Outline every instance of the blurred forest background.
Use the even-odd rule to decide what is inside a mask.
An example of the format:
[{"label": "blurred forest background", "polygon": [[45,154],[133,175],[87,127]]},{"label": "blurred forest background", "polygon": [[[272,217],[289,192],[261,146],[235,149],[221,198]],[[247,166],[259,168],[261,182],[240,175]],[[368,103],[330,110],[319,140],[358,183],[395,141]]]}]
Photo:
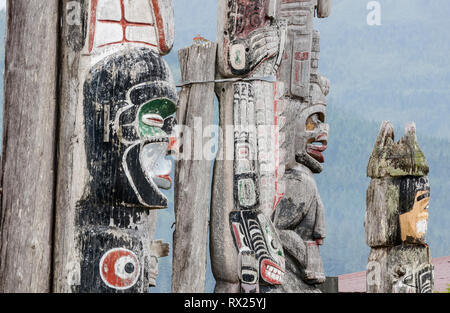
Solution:
[{"label": "blurred forest background", "polygon": [[[428,239],[433,257],[450,256],[450,211],[447,206],[450,201],[450,60],[450,0],[380,0],[382,26],[369,26],[366,21],[368,0],[334,0],[330,18],[314,21],[321,34],[320,72],[331,80],[332,86],[328,101],[328,121],[331,131],[324,172],[316,177],[326,210],[327,239],[321,251],[327,276],[333,276],[365,270],[369,249],[365,242],[364,228],[365,198],[369,180],[366,176],[366,166],[382,121],[389,120],[394,122],[397,140],[402,136],[405,123],[416,121],[419,143],[430,165],[431,199]],[[191,39],[198,34],[212,41],[216,40],[217,0],[175,0],[175,46],[172,52],[165,58],[173,70],[176,82],[180,80],[177,55],[178,50],[193,43]],[[172,200],[168,210],[160,211],[156,238],[172,242],[174,216],[173,211],[173,191],[168,191],[168,196]],[[171,256],[161,260],[158,287],[152,292],[171,292]],[[5,12],[0,10],[0,77],[3,77],[4,54]],[[214,280],[208,264],[206,291],[213,292]],[[3,83],[0,79],[0,103],[3,103]]]}]

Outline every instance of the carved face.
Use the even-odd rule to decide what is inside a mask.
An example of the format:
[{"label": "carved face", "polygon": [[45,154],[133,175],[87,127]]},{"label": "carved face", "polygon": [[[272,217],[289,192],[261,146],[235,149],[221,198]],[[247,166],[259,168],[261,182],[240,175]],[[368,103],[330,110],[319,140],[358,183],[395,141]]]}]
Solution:
[{"label": "carved face", "polygon": [[428,179],[424,177],[416,179],[408,178],[403,180],[401,183],[400,192],[400,219],[401,237],[403,242],[416,243],[425,243],[426,239],[428,216],[428,208],[430,199],[430,195]]},{"label": "carved face", "polygon": [[249,250],[253,251],[259,263],[259,274],[265,284],[278,285],[283,283],[285,268],[285,259],[281,242],[275,229],[270,221],[263,214],[256,211],[248,210],[243,211],[234,211],[230,213],[230,220],[232,231],[236,246],[239,251],[244,251]]},{"label": "carved face", "polygon": [[158,188],[169,189],[172,184],[170,177],[172,164],[168,156],[175,139],[172,133],[176,122],[174,116],[176,110],[177,94],[167,64],[155,53],[147,49],[139,48],[112,55],[94,67],[85,85],[85,104],[86,142],[89,168],[92,178],[92,190],[91,195],[96,201],[149,208],[167,208],[167,199]]},{"label": "carved face", "polygon": [[393,272],[394,278],[393,293],[431,293],[432,289],[432,264],[423,264],[417,269],[412,269],[408,267],[401,265],[396,267]]},{"label": "carved face", "polygon": [[329,125],[325,123],[325,106],[321,105],[317,105],[304,109],[301,113],[297,121],[296,130],[296,139],[295,143],[296,147],[296,161],[310,168],[314,173],[318,173],[322,171],[322,167],[321,164],[325,162],[323,154],[327,147],[328,141]]},{"label": "carved face", "polygon": [[[136,161],[130,157],[136,154],[128,152],[139,147],[139,161],[146,178],[150,184],[156,184],[157,187],[164,189],[170,189],[172,185],[172,181],[170,177],[172,169],[172,162],[168,156],[175,141],[173,130],[175,123],[174,114],[176,110],[176,105],[172,100],[165,98],[159,98],[155,99],[150,96],[152,94],[151,89],[154,88],[154,82],[139,85],[130,90],[127,102],[129,104],[126,108],[132,111],[137,108],[137,114],[131,113],[131,118],[135,119],[133,123],[127,124],[127,110],[121,112],[116,116],[119,127],[115,131],[122,133],[121,141],[125,146],[130,146],[125,154],[124,161],[128,179],[133,179],[128,165],[132,165]],[[124,133],[124,128],[132,128],[127,132],[128,136]],[[122,122],[121,119],[122,115],[125,115]]]},{"label": "carved face", "polygon": [[326,77],[319,75],[314,75],[311,85],[310,96],[310,103],[301,103],[295,127],[295,152],[296,162],[300,163],[310,168],[313,173],[320,173],[322,170],[322,164],[325,160],[323,154],[327,147],[329,130],[329,125],[325,123],[327,102],[326,97],[329,91],[330,83]]}]

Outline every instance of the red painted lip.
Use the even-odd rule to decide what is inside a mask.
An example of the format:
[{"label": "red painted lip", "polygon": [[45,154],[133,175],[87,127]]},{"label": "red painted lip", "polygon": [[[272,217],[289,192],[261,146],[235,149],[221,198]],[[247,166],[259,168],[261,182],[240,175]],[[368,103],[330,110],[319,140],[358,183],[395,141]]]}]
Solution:
[{"label": "red painted lip", "polygon": [[172,180],[170,176],[168,175],[160,175],[156,177],[163,179],[164,179],[172,183]]},{"label": "red painted lip", "polygon": [[[271,284],[276,285],[281,285],[283,282],[284,270],[282,269],[276,264],[273,261],[266,259],[262,261],[261,268],[261,275],[265,281]],[[268,269],[271,267],[275,269],[276,273],[274,273]]]},{"label": "red painted lip", "polygon": [[[316,160],[321,163],[325,163],[324,157],[322,153],[323,152],[327,149],[328,139],[327,135],[325,134],[321,134],[314,140],[311,143],[307,144],[307,153]],[[318,146],[312,144],[317,142],[322,143],[322,146]]]}]

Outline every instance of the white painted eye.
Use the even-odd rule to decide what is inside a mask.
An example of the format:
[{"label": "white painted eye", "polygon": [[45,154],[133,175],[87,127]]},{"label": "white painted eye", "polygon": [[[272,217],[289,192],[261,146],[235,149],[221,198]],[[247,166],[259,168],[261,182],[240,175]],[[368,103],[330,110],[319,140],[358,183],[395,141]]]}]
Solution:
[{"label": "white painted eye", "polygon": [[142,122],[146,125],[153,127],[157,127],[162,128],[164,125],[164,120],[160,115],[156,114],[146,114],[142,116]]}]

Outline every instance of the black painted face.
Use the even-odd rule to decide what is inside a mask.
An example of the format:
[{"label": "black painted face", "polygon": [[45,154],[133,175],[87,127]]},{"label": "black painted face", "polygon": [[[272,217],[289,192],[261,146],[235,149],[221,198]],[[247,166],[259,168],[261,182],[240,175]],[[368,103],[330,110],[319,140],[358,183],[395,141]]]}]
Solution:
[{"label": "black painted face", "polygon": [[158,188],[168,189],[172,186],[170,176],[173,162],[168,158],[171,146],[174,142],[173,128],[176,123],[174,116],[178,99],[176,90],[167,65],[160,56],[149,50],[141,48],[112,55],[92,68],[84,87],[85,107],[86,145],[89,169],[92,177],[90,200],[97,202],[149,208],[167,208],[167,199]]},{"label": "black painted face", "polygon": [[[123,167],[130,182],[133,182],[132,187],[138,195],[141,187],[136,185],[142,180],[135,180],[129,165],[132,165],[136,156],[133,150],[139,149],[138,156],[141,168],[148,183],[155,188],[170,189],[172,185],[172,181],[170,175],[172,171],[172,161],[169,157],[172,145],[176,140],[173,133],[173,129],[176,123],[174,115],[176,111],[176,104],[171,99],[165,98],[152,98],[155,82],[151,82],[138,85],[129,90],[126,101],[127,105],[116,117],[114,125],[114,131],[122,135],[120,139],[121,143],[128,147],[125,153],[123,161]],[[140,202],[146,202],[141,197]]]},{"label": "black painted face", "polygon": [[[254,279],[251,279],[253,274],[258,272],[262,280],[265,284],[276,285],[282,284],[285,271],[285,258],[281,242],[275,229],[270,221],[266,218],[264,214],[251,210],[245,210],[241,211],[232,211],[230,214],[230,225],[236,247],[240,253],[247,251],[253,251],[254,255],[259,263],[259,271],[249,268],[244,262],[242,270],[241,277],[243,283],[255,283]],[[251,253],[246,253],[248,261]]]}]

